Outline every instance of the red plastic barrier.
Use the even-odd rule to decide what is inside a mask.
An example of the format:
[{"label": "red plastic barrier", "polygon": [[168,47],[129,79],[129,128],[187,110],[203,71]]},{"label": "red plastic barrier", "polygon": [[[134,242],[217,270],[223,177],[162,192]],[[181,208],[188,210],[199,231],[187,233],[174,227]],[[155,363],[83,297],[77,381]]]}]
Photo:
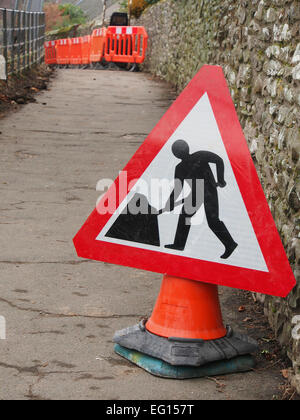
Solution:
[{"label": "red plastic barrier", "polygon": [[50,64],[55,64],[57,63],[56,54],[56,41],[48,41],[44,43],[45,53],[45,64],[52,65]]},{"label": "red plastic barrier", "polygon": [[65,65],[70,64],[70,47],[71,43],[70,39],[61,39],[57,41],[56,46],[57,64],[61,65]]},{"label": "red plastic barrier", "polygon": [[114,26],[107,28],[105,51],[105,60],[108,61],[130,63],[142,63],[144,60],[147,47],[148,35],[144,27],[122,27]]},{"label": "red plastic barrier", "polygon": [[78,65],[82,64],[82,37],[78,37],[74,38],[71,38],[70,43],[70,64],[73,65]]},{"label": "red plastic barrier", "polygon": [[104,51],[106,39],[106,32],[107,32],[106,28],[102,28],[100,29],[96,29],[94,30],[91,38],[90,57],[90,61],[91,63],[96,62],[101,62],[102,59],[104,55]]},{"label": "red plastic barrier", "polygon": [[90,63],[91,45],[91,36],[89,35],[82,37],[82,64],[88,64]]}]

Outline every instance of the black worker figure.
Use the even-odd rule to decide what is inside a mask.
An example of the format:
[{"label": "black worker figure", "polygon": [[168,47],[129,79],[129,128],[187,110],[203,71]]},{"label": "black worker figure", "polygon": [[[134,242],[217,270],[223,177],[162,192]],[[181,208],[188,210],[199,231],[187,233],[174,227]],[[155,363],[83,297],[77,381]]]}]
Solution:
[{"label": "black worker figure", "polygon": [[[202,200],[197,206],[195,197],[199,194],[197,180],[201,180],[204,187],[204,205],[207,222],[209,227],[225,247],[225,251],[221,258],[226,259],[230,257],[238,245],[233,239],[225,225],[219,218],[219,201],[217,187],[223,188],[227,186],[224,177],[224,162],[217,154],[207,151],[201,151],[191,154],[187,142],[183,140],[177,140],[172,147],[172,151],[175,157],[182,161],[177,165],[175,172],[175,179],[179,186],[172,193],[164,209],[160,210],[160,214],[166,211],[173,211],[177,204],[176,201],[179,197],[183,189],[185,181],[190,185],[193,204],[192,210],[187,204],[187,197],[184,201],[184,205],[180,214],[176,233],[174,243],[170,245],[166,245],[165,248],[183,251],[185,248],[191,226],[191,219],[197,212],[202,204]],[[217,172],[217,183],[209,165],[211,163],[216,164]]]}]

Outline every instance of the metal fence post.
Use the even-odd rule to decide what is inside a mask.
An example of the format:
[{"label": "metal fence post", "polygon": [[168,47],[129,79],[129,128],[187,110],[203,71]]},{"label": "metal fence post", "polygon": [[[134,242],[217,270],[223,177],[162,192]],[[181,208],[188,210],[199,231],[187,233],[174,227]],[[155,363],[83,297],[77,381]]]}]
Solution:
[{"label": "metal fence post", "polygon": [[13,74],[15,70],[15,10],[12,10],[11,13],[11,20],[10,18],[11,24],[10,28],[11,34],[11,62],[11,73]]},{"label": "metal fence post", "polygon": [[33,42],[32,46],[33,52],[32,50],[33,62],[33,66],[36,62],[36,15],[33,11],[32,13],[32,22],[33,38]]},{"label": "metal fence post", "polygon": [[42,13],[42,41],[41,45],[42,51],[42,59],[44,58],[45,54],[44,46],[45,40],[46,23],[46,17],[45,13]]},{"label": "metal fence post", "polygon": [[17,13],[17,38],[16,36],[17,42],[17,72],[20,73],[21,67],[21,13],[19,10],[15,13]]},{"label": "metal fence post", "polygon": [[7,12],[5,8],[2,12],[3,14],[3,48],[4,56],[6,64],[5,63],[6,71],[6,77],[8,74],[8,45],[7,26]]},{"label": "metal fence post", "polygon": [[28,0],[27,7],[27,11],[30,12],[31,12],[32,0]]},{"label": "metal fence post", "polygon": [[30,65],[30,14],[26,12],[26,63],[27,61],[26,67],[27,69]]},{"label": "metal fence post", "polygon": [[39,25],[38,13],[35,13],[35,27],[36,25],[35,34],[36,43],[35,48],[35,60],[36,64],[38,61],[39,51],[39,29],[38,25]]},{"label": "metal fence post", "polygon": [[26,14],[23,10],[22,13],[22,48],[23,56],[22,65],[22,69],[23,71],[26,67]]},{"label": "metal fence post", "polygon": [[39,34],[39,55],[38,60],[40,64],[41,60],[42,62],[43,54],[44,34],[44,15],[43,13],[39,13]]},{"label": "metal fence post", "polygon": [[30,67],[33,63],[34,59],[34,53],[33,49],[34,45],[34,28],[33,30],[34,20],[33,14],[34,13],[30,12]]}]

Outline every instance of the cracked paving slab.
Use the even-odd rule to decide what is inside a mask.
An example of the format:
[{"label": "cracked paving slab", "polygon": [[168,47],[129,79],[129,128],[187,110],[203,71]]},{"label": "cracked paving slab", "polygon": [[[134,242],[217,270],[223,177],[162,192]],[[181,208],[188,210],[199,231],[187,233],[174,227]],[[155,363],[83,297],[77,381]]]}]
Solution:
[{"label": "cracked paving slab", "polygon": [[[78,259],[71,240],[94,208],[99,193],[95,189],[98,180],[102,178],[114,179],[167,109],[175,96],[167,84],[155,82],[148,75],[137,73],[98,71],[60,70],[49,89],[37,96],[37,102],[22,107],[20,111],[1,120],[0,149],[0,250],[0,314],[7,319],[7,340],[0,340],[0,398],[40,400],[56,399],[271,399],[278,388],[279,379],[277,370],[267,370],[223,377],[227,392],[219,393],[214,381],[207,379],[184,381],[166,381],[153,377],[114,354],[112,338],[115,331],[134,324],[151,313],[160,286],[161,276],[127,268]],[[237,322],[233,308],[226,302],[236,292],[225,288],[221,295],[225,317],[235,327]]]}]

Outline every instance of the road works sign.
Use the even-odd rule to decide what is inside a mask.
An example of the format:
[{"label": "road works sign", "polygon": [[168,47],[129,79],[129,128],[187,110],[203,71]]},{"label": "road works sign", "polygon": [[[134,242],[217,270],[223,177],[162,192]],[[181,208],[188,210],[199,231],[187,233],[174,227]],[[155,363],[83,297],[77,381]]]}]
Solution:
[{"label": "road works sign", "polygon": [[80,257],[103,261],[200,281],[285,297],[296,283],[261,186],[221,68],[213,66],[204,66],[167,112],[138,150],[74,239],[75,246]]}]

